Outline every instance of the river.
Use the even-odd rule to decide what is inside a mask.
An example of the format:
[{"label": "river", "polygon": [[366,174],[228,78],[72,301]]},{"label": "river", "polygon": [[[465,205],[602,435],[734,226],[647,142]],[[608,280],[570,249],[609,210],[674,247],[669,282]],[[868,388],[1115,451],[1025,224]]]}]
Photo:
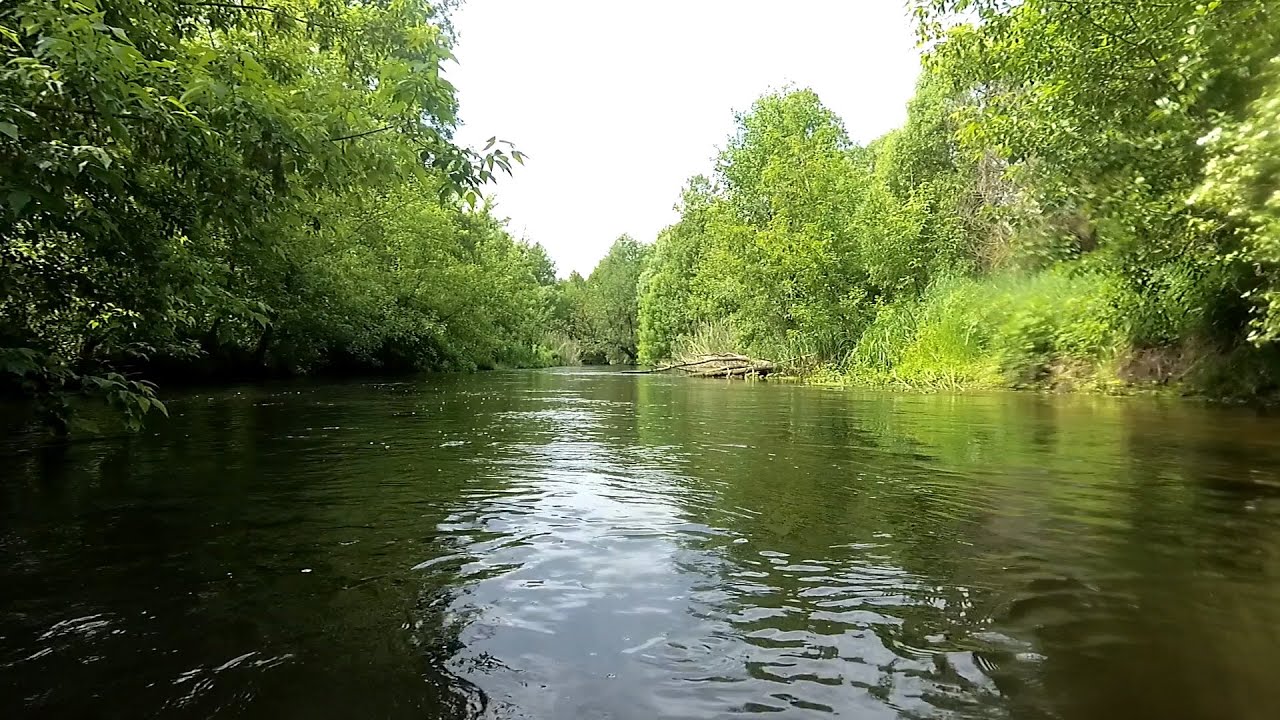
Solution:
[{"label": "river", "polygon": [[1252,411],[1165,400],[1022,394],[923,395],[557,370],[425,377],[406,382],[292,383],[229,388],[172,398],[170,419],[134,436],[41,447],[11,437],[0,458],[0,716],[11,718],[525,718],[538,720],[720,718],[760,712],[782,717],[1151,719],[1280,717],[1280,420]]}]

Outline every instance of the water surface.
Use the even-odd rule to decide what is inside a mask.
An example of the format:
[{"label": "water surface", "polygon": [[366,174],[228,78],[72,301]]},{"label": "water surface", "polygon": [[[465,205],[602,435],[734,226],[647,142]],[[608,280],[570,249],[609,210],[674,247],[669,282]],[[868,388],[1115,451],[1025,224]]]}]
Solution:
[{"label": "water surface", "polygon": [[1280,718],[1280,421],[1250,411],[1146,400],[1028,395],[911,395],[577,371],[547,371],[428,377],[407,382],[267,385],[189,394],[171,401],[172,419],[136,436],[42,448],[11,438],[0,457],[0,716],[20,718],[726,718],[761,712],[779,717],[1157,719]]}]

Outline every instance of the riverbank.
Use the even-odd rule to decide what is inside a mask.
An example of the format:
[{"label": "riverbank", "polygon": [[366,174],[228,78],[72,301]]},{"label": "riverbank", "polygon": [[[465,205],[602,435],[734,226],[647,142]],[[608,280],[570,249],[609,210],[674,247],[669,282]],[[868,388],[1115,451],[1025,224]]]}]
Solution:
[{"label": "riverbank", "polygon": [[[1237,401],[1275,402],[1280,385],[1280,351],[1239,341],[1231,332],[1213,333],[1213,327],[1236,327],[1185,307],[1142,307],[1143,315],[1132,312],[1142,301],[1122,278],[1073,264],[1042,271],[981,277],[952,277],[935,282],[917,297],[876,306],[870,322],[856,333],[852,348],[841,357],[816,359],[805,347],[781,347],[764,356],[774,359],[792,354],[806,359],[780,363],[785,374],[812,384],[927,391],[1012,389],[1113,394],[1164,393]],[[677,356],[694,355],[712,348],[744,351],[740,333],[728,321],[705,326],[677,341]],[[1211,328],[1208,333],[1191,330],[1197,325]],[[1156,318],[1145,326],[1136,317]]]},{"label": "riverbank", "polygon": [[[1117,311],[1139,300],[1118,278],[1074,268],[1061,268],[1034,274],[949,279],[933,284],[921,297],[880,307],[845,359],[824,365],[807,374],[807,381],[830,384],[922,390],[1021,389],[1118,394],[1155,391],[1233,400],[1274,400],[1280,385],[1280,354],[1272,347],[1259,348],[1222,337],[1158,338],[1139,345],[1134,339],[1144,337],[1144,328],[1134,326],[1132,315]],[[1174,307],[1152,311],[1155,316],[1177,319]],[[1204,318],[1187,317],[1184,322],[1204,322]]]},{"label": "riverbank", "polygon": [[[1251,392],[1249,383],[1241,381],[1233,385],[1221,380],[1216,384],[1195,380],[1169,378],[1125,379],[1117,372],[1118,361],[1105,366],[1064,368],[1032,383],[1015,384],[999,378],[979,382],[963,376],[946,367],[932,368],[924,377],[907,377],[890,371],[878,374],[860,373],[829,364],[805,374],[781,373],[768,375],[767,382],[856,390],[879,390],[926,395],[941,393],[969,394],[996,391],[1033,394],[1114,396],[1153,396],[1202,401],[1218,404],[1239,404],[1265,406],[1280,405],[1280,392],[1273,386]],[[1230,375],[1224,369],[1218,369],[1222,376]]]},{"label": "riverbank", "polygon": [[[864,145],[854,141],[837,112],[806,87],[767,93],[740,115],[709,176],[690,177],[680,199],[678,220],[658,236],[642,278],[639,305],[639,357],[648,361],[680,354],[680,343],[710,324],[729,328],[732,341],[717,348],[763,358],[816,357],[798,372],[847,383],[947,389],[1010,387],[1106,390],[1156,386],[1219,397],[1267,397],[1280,385],[1280,355],[1261,346],[1280,342],[1280,236],[1273,202],[1275,137],[1256,129],[1275,127],[1280,84],[1268,41],[1280,26],[1238,6],[1215,8],[1208,23],[1203,10],[1175,4],[1114,17],[1112,3],[987,3],[980,24],[936,16],[957,4],[933,3],[921,33],[949,27],[931,48],[903,125]],[[1128,57],[1109,29],[1123,25],[1143,39],[1143,57]],[[1114,77],[1114,68],[1144,66],[1142,76]],[[1188,67],[1201,79],[1190,89]]]}]

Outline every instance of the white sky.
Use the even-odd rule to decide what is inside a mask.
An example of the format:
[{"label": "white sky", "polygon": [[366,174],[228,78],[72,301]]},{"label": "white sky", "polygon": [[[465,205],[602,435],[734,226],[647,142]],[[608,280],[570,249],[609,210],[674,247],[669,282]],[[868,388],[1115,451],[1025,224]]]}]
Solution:
[{"label": "white sky", "polygon": [[478,147],[492,135],[513,141],[530,159],[489,191],[514,234],[546,246],[563,277],[574,269],[586,276],[619,234],[626,233],[651,243],[661,228],[675,221],[674,205],[687,178],[710,171],[713,157],[734,129],[733,110],[745,110],[763,92],[789,84],[814,88],[824,103],[842,117],[853,140],[865,143],[902,123],[920,63],[904,0],[647,0],[468,0],[453,18],[459,34],[458,65],[449,66],[447,76],[458,87],[463,123],[457,140]]}]

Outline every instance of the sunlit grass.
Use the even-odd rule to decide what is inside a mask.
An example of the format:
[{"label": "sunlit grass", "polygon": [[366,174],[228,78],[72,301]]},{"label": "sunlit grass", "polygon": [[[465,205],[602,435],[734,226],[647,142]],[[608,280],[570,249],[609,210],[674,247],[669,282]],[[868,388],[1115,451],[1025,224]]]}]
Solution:
[{"label": "sunlit grass", "polygon": [[934,283],[921,298],[882,306],[853,349],[838,367],[828,370],[822,379],[842,378],[851,383],[943,390],[1033,385],[1053,382],[1056,377],[1070,375],[1073,381],[1097,374],[1119,348],[1125,333],[1114,322],[1118,288],[1106,278],[1097,274],[1052,271],[1031,275],[1008,275],[981,279],[949,278]]}]

